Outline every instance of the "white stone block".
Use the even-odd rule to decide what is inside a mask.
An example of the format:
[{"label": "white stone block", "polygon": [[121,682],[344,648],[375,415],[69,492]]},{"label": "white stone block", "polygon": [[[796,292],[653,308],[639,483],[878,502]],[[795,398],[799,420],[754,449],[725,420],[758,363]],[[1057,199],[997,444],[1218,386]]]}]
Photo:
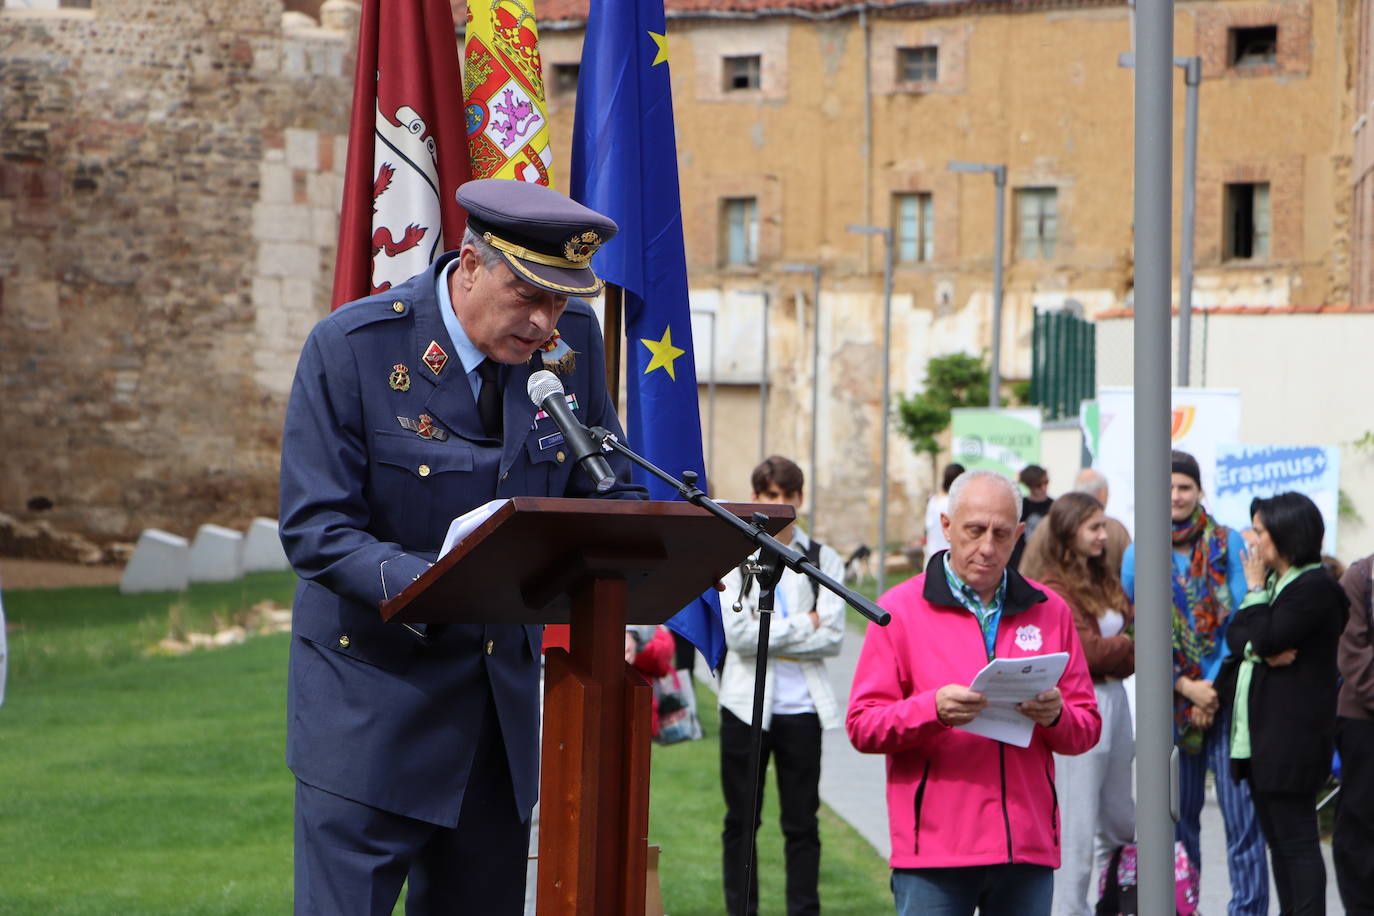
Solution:
[{"label": "white stone block", "polygon": [[252,520],[244,538],[242,552],[243,572],[278,571],[288,570],[290,566],[279,537],[278,522],[274,519],[259,517]]},{"label": "white stone block", "polygon": [[232,581],[242,576],[242,562],[241,558],[243,539],[242,533],[218,525],[206,524],[199,528],[190,549],[190,582],[221,582]]},{"label": "white stone block", "polygon": [[318,170],[319,158],[318,148],[319,134],[314,130],[299,128],[286,128],[284,135],[287,167],[294,170],[301,170],[312,173]]},{"label": "white stone block", "polygon": [[184,590],[189,583],[190,553],[188,541],[184,538],[159,529],[146,529],[141,533],[121,579],[120,592],[126,594]]}]

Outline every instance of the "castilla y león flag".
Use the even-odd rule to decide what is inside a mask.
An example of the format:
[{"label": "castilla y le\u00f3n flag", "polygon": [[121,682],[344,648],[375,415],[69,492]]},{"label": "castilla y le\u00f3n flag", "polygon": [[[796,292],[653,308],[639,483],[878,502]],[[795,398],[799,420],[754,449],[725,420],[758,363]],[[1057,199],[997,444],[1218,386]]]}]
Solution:
[{"label": "castilla y le\u00f3n flag", "polygon": [[533,0],[468,0],[464,80],[466,124],[473,177],[515,179],[552,186],[548,120]]},{"label": "castilla y le\u00f3n flag", "polygon": [[448,0],[364,0],[360,23],[358,52],[333,294],[333,307],[388,288],[422,271],[447,247],[458,246],[467,216],[454,199],[455,189],[471,177],[465,133],[461,80],[452,11]]}]

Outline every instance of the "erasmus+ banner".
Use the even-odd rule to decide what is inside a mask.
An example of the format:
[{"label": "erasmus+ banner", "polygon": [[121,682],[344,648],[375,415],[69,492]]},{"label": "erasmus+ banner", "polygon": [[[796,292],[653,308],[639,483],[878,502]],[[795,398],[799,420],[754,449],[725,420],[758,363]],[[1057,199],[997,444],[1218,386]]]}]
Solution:
[{"label": "erasmus+ banner", "polygon": [[1325,526],[1323,553],[1336,553],[1339,492],[1339,448],[1320,446],[1222,444],[1217,446],[1213,506],[1217,519],[1239,531],[1251,525],[1250,504],[1255,497],[1266,498],[1285,491],[1300,492],[1312,499],[1321,512]]}]

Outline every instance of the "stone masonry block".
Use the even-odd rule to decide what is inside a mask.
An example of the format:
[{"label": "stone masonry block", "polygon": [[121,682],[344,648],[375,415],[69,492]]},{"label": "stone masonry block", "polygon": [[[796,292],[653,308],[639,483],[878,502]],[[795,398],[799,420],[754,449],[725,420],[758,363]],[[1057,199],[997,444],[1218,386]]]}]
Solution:
[{"label": "stone masonry block", "polygon": [[242,554],[243,535],[239,532],[217,525],[205,524],[199,528],[190,549],[190,582],[223,582],[236,580],[242,576]]},{"label": "stone masonry block", "polygon": [[319,273],[318,252],[314,245],[295,243],[260,243],[258,247],[257,272],[265,277],[303,277],[313,281]]},{"label": "stone masonry block", "polygon": [[157,529],[145,529],[141,534],[121,579],[120,592],[124,594],[184,590],[189,583],[190,553],[188,542],[185,538]]},{"label": "stone masonry block", "polygon": [[245,573],[288,570],[290,566],[280,540],[278,522],[274,519],[259,517],[252,520],[244,537],[242,549],[242,566]]},{"label": "stone masonry block", "polygon": [[286,128],[285,134],[286,166],[291,169],[301,169],[313,171],[318,167],[318,131],[299,128]]},{"label": "stone masonry block", "polygon": [[289,202],[292,198],[293,192],[292,170],[282,161],[272,161],[264,157],[265,161],[260,166],[260,180],[259,199],[265,201]]},{"label": "stone masonry block", "polygon": [[312,227],[308,218],[300,209],[285,201],[259,201],[253,205],[253,230],[255,239],[265,242],[301,242],[310,241]]}]

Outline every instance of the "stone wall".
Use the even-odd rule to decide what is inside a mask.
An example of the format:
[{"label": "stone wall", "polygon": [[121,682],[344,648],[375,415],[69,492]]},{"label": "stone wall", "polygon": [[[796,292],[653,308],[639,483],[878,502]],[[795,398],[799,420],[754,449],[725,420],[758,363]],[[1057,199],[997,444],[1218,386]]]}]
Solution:
[{"label": "stone wall", "polygon": [[185,0],[174,4],[129,0],[96,0],[91,10],[0,11],[0,231],[9,242],[0,249],[0,436],[5,445],[0,510],[31,520],[47,500],[42,516],[57,526],[103,539],[129,538],[148,525],[188,534],[205,521],[241,527],[256,515],[275,516],[277,452],[286,391],[304,333],[327,309],[352,74],[353,34],[316,28],[283,30],[280,0]]}]

